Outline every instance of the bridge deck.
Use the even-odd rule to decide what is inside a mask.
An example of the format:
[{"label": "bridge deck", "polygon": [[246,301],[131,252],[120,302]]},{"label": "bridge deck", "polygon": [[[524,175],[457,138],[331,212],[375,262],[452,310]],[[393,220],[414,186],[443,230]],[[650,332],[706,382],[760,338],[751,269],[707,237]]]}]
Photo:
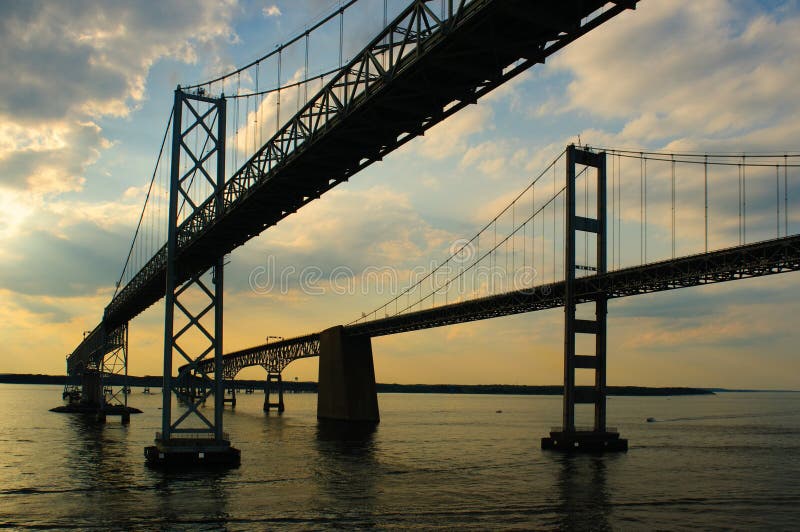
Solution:
[{"label": "bridge deck", "polygon": [[[586,277],[576,280],[576,295],[579,302],[587,301],[596,293],[605,293],[611,298],[618,298],[800,270],[800,235],[787,237],[623,269],[596,276]],[[437,307],[346,326],[346,333],[352,335],[380,336],[555,308],[563,306],[564,281],[534,287],[530,290],[521,290]],[[271,358],[295,345],[298,358],[318,355],[319,344],[309,342],[319,334],[284,340],[279,344],[266,344],[225,355],[226,367],[236,368],[233,375],[246,366],[268,364]],[[303,348],[314,345],[314,350]]]}]

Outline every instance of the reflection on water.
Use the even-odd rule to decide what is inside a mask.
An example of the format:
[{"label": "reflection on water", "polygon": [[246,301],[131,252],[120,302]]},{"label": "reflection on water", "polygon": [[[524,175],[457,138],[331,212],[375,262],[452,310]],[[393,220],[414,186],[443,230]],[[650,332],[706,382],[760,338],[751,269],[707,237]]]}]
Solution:
[{"label": "reflection on water", "polygon": [[225,481],[230,472],[219,468],[210,470],[189,472],[165,471],[158,472],[159,478],[155,486],[155,497],[158,502],[157,516],[166,530],[179,525],[193,529],[209,529],[218,530],[230,520],[227,510],[228,497]]},{"label": "reflection on water", "polygon": [[606,482],[606,461],[612,459],[611,455],[601,456],[591,456],[559,453],[553,455],[559,467],[557,482],[560,498],[559,521],[558,525],[560,529],[569,530],[610,530],[609,517],[611,511]]},{"label": "reflection on water", "polygon": [[375,527],[377,523],[375,514],[376,502],[376,480],[379,467],[376,457],[378,450],[375,436],[379,425],[373,423],[355,423],[326,420],[319,420],[317,424],[315,447],[317,451],[315,480],[319,495],[330,510],[330,517],[334,522],[347,521],[358,527]]},{"label": "reflection on water", "polygon": [[362,423],[344,422],[320,419],[317,424],[316,441],[320,452],[328,452],[332,449],[347,454],[364,454],[371,453],[375,444],[375,435],[378,429],[378,424],[366,422]]},{"label": "reflection on water", "polygon": [[[239,469],[195,472],[149,470],[142,452],[160,426],[160,397],[134,393],[130,401],[144,411],[126,426],[113,422],[100,426],[91,417],[46,412],[60,400],[60,387],[0,387],[0,527],[58,529],[210,530],[317,529],[337,528],[552,529],[578,530],[699,528],[790,529],[796,525],[800,494],[796,479],[800,474],[800,394],[743,394],[674,398],[614,398],[613,415],[632,444],[629,453],[600,456],[567,455],[539,450],[538,439],[559,415],[560,403],[549,398],[504,396],[381,395],[381,426],[317,422],[315,395],[295,394],[287,401],[287,411],[281,416],[263,413],[263,396],[238,397],[236,412],[225,410],[225,428],[243,455]],[[644,423],[648,416],[676,420],[669,423]],[[762,412],[763,416],[742,418],[740,412]]]}]

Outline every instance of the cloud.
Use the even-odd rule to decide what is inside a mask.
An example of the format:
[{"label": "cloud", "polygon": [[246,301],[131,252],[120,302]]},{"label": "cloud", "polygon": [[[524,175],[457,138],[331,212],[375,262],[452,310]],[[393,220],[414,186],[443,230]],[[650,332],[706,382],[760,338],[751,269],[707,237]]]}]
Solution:
[{"label": "cloud", "polygon": [[0,262],[0,287],[20,294],[39,295],[72,296],[94,294],[113,286],[115,278],[121,268],[120,259],[125,255],[127,235],[112,231],[99,229],[96,225],[84,222],[75,224],[64,231],[64,237],[45,230],[28,231],[24,238],[15,239],[14,257]]},{"label": "cloud", "polygon": [[176,2],[153,4],[115,4],[88,1],[75,4],[64,4],[32,1],[6,6],[2,22],[0,61],[6,70],[0,85],[0,113],[13,116],[16,120],[31,123],[44,119],[64,119],[76,113],[91,116],[111,115],[124,117],[130,110],[130,102],[144,99],[144,82],[149,69],[159,58],[169,57],[186,62],[196,62],[198,47],[230,36],[232,31],[229,25],[232,2]]},{"label": "cloud", "polygon": [[357,273],[372,268],[392,268],[407,276],[408,270],[432,258],[443,259],[453,237],[449,232],[434,227],[420,216],[404,194],[384,186],[376,186],[363,190],[335,189],[268,230],[256,242],[237,252],[226,280],[230,289],[249,291],[248,279],[252,268],[266,266],[267,256],[274,256],[278,270],[293,266],[297,272],[308,266],[319,268],[326,277],[337,267],[344,267]]},{"label": "cloud", "polygon": [[454,155],[461,155],[467,150],[469,138],[475,134],[492,129],[493,112],[491,107],[486,105],[469,106],[446,120],[436,125],[422,137],[412,142],[413,149],[424,157],[435,160],[442,160]]},{"label": "cloud", "polygon": [[11,123],[0,134],[5,140],[0,152],[0,185],[9,188],[27,190],[37,194],[54,194],[80,190],[85,182],[83,175],[87,167],[98,159],[101,149],[110,147],[110,142],[102,137],[100,127],[91,122],[73,122],[64,121],[49,124],[49,126],[27,128]]},{"label": "cloud", "polygon": [[262,14],[265,18],[281,16],[281,11],[278,6],[273,4],[273,5],[262,7]]},{"label": "cloud", "polygon": [[[796,114],[800,88],[796,82],[794,65],[800,49],[800,17],[794,12],[753,13],[746,11],[744,5],[721,0],[703,2],[641,2],[635,11],[625,12],[602,28],[571,45],[549,63],[548,68],[569,72],[572,76],[559,107],[567,111],[587,112],[602,119],[621,119],[624,123],[615,140],[637,145],[674,147],[723,139],[728,146],[740,141],[738,148],[789,148],[788,136],[770,134],[777,128],[788,127],[789,131],[800,134],[800,127],[793,118]],[[752,136],[759,131],[760,141]]]},{"label": "cloud", "polygon": [[165,57],[189,63],[196,62],[200,48],[209,53],[217,42],[233,38],[230,24],[233,2],[208,1],[199,5],[195,2],[143,3],[118,4],[90,1],[66,4],[32,1],[5,5],[0,26],[0,60],[4,71],[0,86],[0,187],[28,189],[38,193],[58,193],[79,189],[83,184],[83,172],[109,144],[96,122],[101,117],[126,117],[146,96],[146,78],[153,63]]},{"label": "cloud", "polygon": [[[211,61],[219,44],[236,38],[231,25],[235,1],[223,1],[116,4],[90,0],[65,4],[31,1],[5,5],[0,26],[0,60],[5,74],[0,79],[0,226],[1,287],[19,294],[54,294],[67,297],[98,292],[112,286],[140,208],[141,196],[138,189],[130,189],[119,199],[67,199],[67,195],[87,187],[87,171],[112,145],[101,128],[103,118],[128,118],[146,98],[146,79],[154,63],[167,58],[186,63],[196,62],[200,54]],[[118,174],[98,189],[111,190],[126,176]]]}]

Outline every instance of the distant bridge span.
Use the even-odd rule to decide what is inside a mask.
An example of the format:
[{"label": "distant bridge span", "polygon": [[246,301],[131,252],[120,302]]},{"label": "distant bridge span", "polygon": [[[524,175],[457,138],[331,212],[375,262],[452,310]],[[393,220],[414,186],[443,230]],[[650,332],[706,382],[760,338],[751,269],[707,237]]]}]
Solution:
[{"label": "distant bridge span", "polygon": [[[596,293],[605,293],[610,298],[619,298],[800,270],[800,234],[766,241],[618,270],[595,276],[588,276],[575,280],[577,303],[589,302]],[[534,287],[529,290],[519,290],[402,314],[344,327],[345,335],[375,337],[555,308],[564,306],[565,282],[561,281]],[[271,373],[278,373],[294,360],[318,356],[320,352],[320,333],[315,333],[248,348],[225,355],[223,373],[226,379],[233,379],[244,367],[263,366]],[[213,358],[200,364],[203,370],[210,373],[216,371]]]}]

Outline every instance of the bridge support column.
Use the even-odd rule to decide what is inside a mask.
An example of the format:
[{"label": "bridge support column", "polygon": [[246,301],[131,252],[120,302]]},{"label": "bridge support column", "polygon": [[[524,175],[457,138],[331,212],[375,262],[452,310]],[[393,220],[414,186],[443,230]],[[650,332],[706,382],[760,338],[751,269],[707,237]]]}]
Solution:
[{"label": "bridge support column", "polygon": [[[105,422],[107,416],[120,416],[122,424],[128,424],[130,420],[130,413],[138,413],[137,409],[128,407],[128,394],[129,390],[127,366],[128,354],[128,324],[127,322],[104,334],[104,347],[100,373],[102,391],[100,397],[101,401],[97,416],[98,421]],[[117,382],[111,379],[116,376]]]},{"label": "bridge support column", "polygon": [[[266,380],[265,387],[265,398],[263,410],[268,413],[272,407],[277,408],[277,413],[283,413],[285,409],[284,406],[283,391],[282,378],[281,373],[269,373]],[[278,402],[270,402],[270,393],[274,382],[278,398]]]},{"label": "bridge support column", "polygon": [[[576,270],[587,271],[594,275],[606,273],[606,175],[605,153],[598,153],[577,149],[573,144],[567,148],[566,198],[565,289],[564,301],[565,309],[563,417],[561,428],[551,431],[550,436],[541,439],[542,449],[581,451],[627,451],[627,440],[619,438],[618,431],[606,427],[606,341],[607,295],[599,292],[589,300],[579,302],[588,305],[594,304],[594,320],[576,318],[575,278]],[[595,218],[576,215],[576,164],[597,168],[596,191],[597,201]],[[596,234],[596,262],[594,266],[576,264],[576,234],[580,232]],[[592,427],[577,427],[575,423],[575,404],[594,404],[594,418]],[[594,353],[576,353],[576,339],[580,335],[594,336]],[[576,368],[594,371],[594,386],[576,386]],[[587,172],[585,179],[590,179]]]},{"label": "bridge support column", "polygon": [[380,420],[378,405],[371,342],[368,336],[347,337],[341,325],[321,332],[319,363],[319,375],[317,415],[319,419],[376,423]]},{"label": "bridge support column", "polygon": [[85,370],[81,376],[81,393],[82,401],[85,405],[100,408],[103,403],[103,381],[101,371]]},{"label": "bridge support column", "polygon": [[230,397],[231,398],[225,397],[223,399],[223,404],[226,403],[230,403],[232,408],[236,408],[236,390],[235,385],[229,388],[225,393],[229,393]]},{"label": "bridge support column", "polygon": [[[217,99],[199,92],[193,95],[178,88],[175,92],[173,115],[166,269],[162,430],[156,434],[155,445],[145,448],[145,457],[150,466],[239,465],[240,451],[232,447],[228,438],[223,432],[223,286],[224,256],[208,257],[214,250],[207,250],[205,256],[194,256],[192,260],[180,256],[182,242],[179,232],[181,222],[201,211],[205,217],[222,218],[224,211],[226,102],[224,96]],[[203,402],[214,389],[214,407],[211,413],[203,411]],[[208,357],[213,357],[215,370],[212,381],[202,363]],[[182,363],[188,362],[177,377],[173,377],[173,356]],[[187,400],[177,406],[183,411],[173,414],[172,393]],[[190,383],[199,389],[199,394],[182,394],[180,389]],[[191,151],[200,146],[201,154]],[[183,206],[179,214],[179,200]]]}]

